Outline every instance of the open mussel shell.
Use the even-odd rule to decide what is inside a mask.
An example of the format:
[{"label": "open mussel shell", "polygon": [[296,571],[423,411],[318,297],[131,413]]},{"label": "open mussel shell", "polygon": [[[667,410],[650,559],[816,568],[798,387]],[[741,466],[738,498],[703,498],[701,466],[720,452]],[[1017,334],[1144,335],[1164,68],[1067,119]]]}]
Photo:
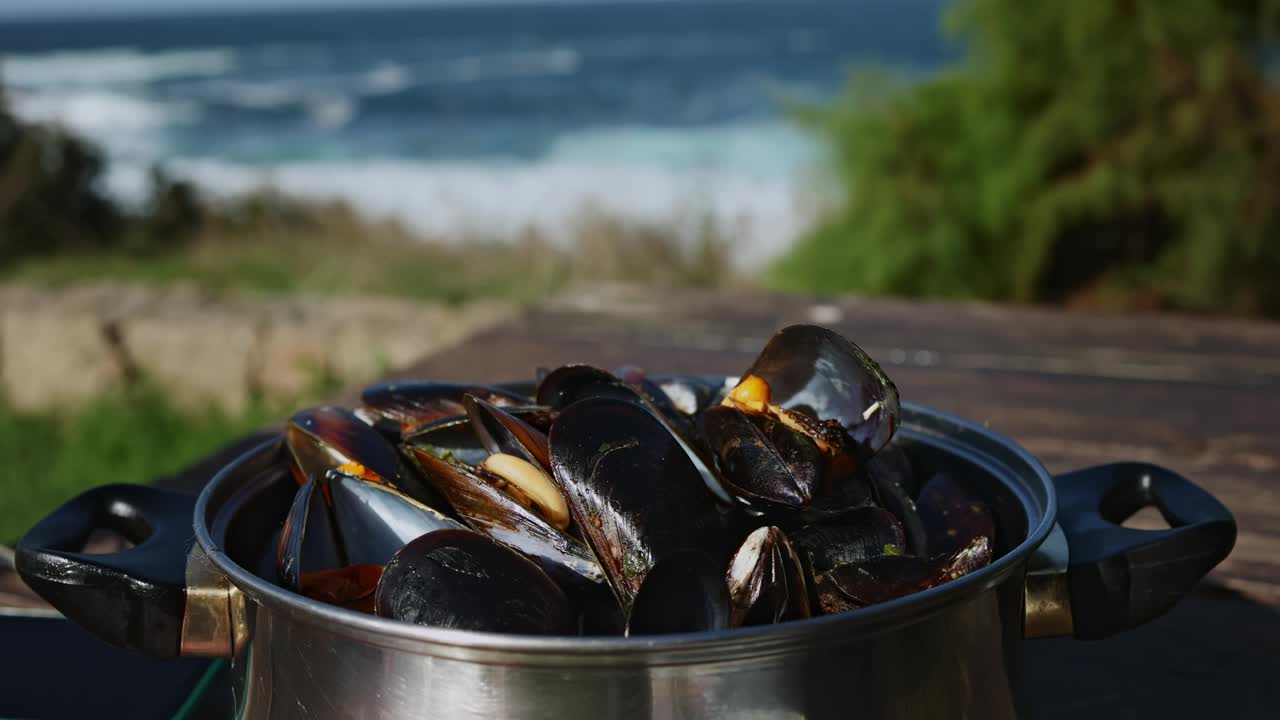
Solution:
[{"label": "open mussel shell", "polygon": [[404,449],[415,447],[442,459],[477,467],[490,453],[479,441],[473,425],[468,416],[464,415],[443,419],[424,426],[402,439],[400,447]]},{"label": "open mussel shell", "polygon": [[456,513],[472,528],[529,556],[543,565],[562,566],[590,582],[598,584],[605,582],[603,571],[588,547],[581,541],[554,527],[532,510],[524,506],[469,468],[440,458],[427,449],[410,444],[408,448],[426,480],[442,494]]},{"label": "open mussel shell", "polygon": [[[791,412],[801,414],[819,423],[835,421],[853,441],[854,449],[864,456],[869,456],[887,443],[897,429],[900,413],[898,392],[894,384],[875,361],[853,342],[830,330],[812,325],[794,325],[783,329],[773,336],[744,375],[738,388],[749,388],[754,398]],[[729,396],[734,398],[738,392],[736,388]]]},{"label": "open mussel shell", "polygon": [[564,492],[573,517],[606,574],[624,609],[630,606],[650,569],[667,554],[690,547],[728,554],[732,539],[715,500],[674,435],[649,411],[634,403],[605,398],[578,401],[562,411],[550,433],[552,467],[555,479]]},{"label": "open mussel shell", "polygon": [[300,411],[289,419],[286,431],[286,442],[292,457],[291,468],[300,485],[307,477],[323,478],[328,471],[337,470],[369,481],[387,485],[428,505],[434,505],[438,500],[428,487],[404,467],[394,445],[378,431],[347,410],[334,407],[321,407]]},{"label": "open mussel shell", "polygon": [[789,537],[802,561],[812,574],[824,572],[840,565],[863,561],[886,555],[903,555],[905,541],[902,526],[891,512],[877,507],[864,507],[851,512],[832,523],[813,524],[790,533]]},{"label": "open mussel shell", "polygon": [[463,399],[468,394],[499,406],[521,406],[529,404],[529,398],[503,389],[486,386],[438,382],[393,382],[370,386],[361,393],[362,406],[356,413],[375,424],[397,428],[402,434],[408,434],[425,425],[447,418],[465,414]]},{"label": "open mussel shell", "polygon": [[730,599],[721,564],[710,554],[697,550],[687,549],[668,554],[653,566],[642,583],[631,607],[626,633],[631,636],[710,631],[725,629],[730,626],[731,616]]},{"label": "open mussel shell", "polygon": [[389,487],[373,483],[336,471],[331,471],[326,475],[324,487],[332,503],[331,512],[347,562],[352,565],[368,564],[384,566],[401,546],[419,536],[439,529],[464,529],[463,525],[439,511],[404,495]]},{"label": "open mussel shell", "polygon": [[377,615],[420,625],[498,633],[552,635],[572,634],[576,628],[567,599],[558,586],[535,563],[505,546],[471,530],[440,530],[423,535],[404,546],[386,566],[376,587],[375,608]]},{"label": "open mussel shell", "polygon": [[467,415],[478,438],[489,454],[505,454],[523,458],[545,470],[550,471],[550,452],[546,434],[506,410],[475,396],[467,395],[463,402]]},{"label": "open mussel shell", "polygon": [[906,549],[909,554],[922,555],[927,554],[927,536],[914,499],[918,487],[909,460],[905,452],[894,443],[889,443],[865,463],[865,472],[879,504],[894,514],[901,523],[905,534]]},{"label": "open mussel shell", "polygon": [[329,470],[346,465],[348,471],[374,481],[393,484],[400,468],[394,447],[384,437],[354,414],[344,409],[335,407],[318,407],[299,411],[289,419],[286,430],[286,441],[294,464],[295,478],[301,484],[306,478],[321,477]]},{"label": "open mussel shell", "polygon": [[993,515],[986,503],[969,492],[946,473],[936,473],[922,488],[916,507],[927,538],[926,542],[929,555],[952,553],[969,546],[974,539],[980,537],[985,538],[993,548],[995,543],[995,524]]},{"label": "open mussel shell", "polygon": [[731,601],[733,626],[771,624],[810,616],[808,591],[804,568],[795,550],[781,529],[770,525],[753,530],[734,555],[725,577]]},{"label": "open mussel shell", "polygon": [[300,590],[301,578],[304,574],[343,567],[347,564],[324,497],[314,480],[307,480],[296,492],[282,529],[277,550],[277,571],[281,586],[291,590]]},{"label": "open mussel shell", "polygon": [[931,588],[962,576],[989,564],[992,558],[991,545],[985,537],[976,537],[965,547],[953,553],[926,558],[911,556],[888,555],[839,566],[814,576],[814,585],[817,601],[825,615],[872,605]]},{"label": "open mussel shell", "polygon": [[[490,454],[478,434],[469,416],[465,412],[459,416],[442,419],[418,428],[402,437],[402,444],[410,444],[429,449],[438,456],[475,466]],[[535,430],[545,434],[556,414],[551,409],[535,406],[502,406],[501,411],[516,418]]]}]

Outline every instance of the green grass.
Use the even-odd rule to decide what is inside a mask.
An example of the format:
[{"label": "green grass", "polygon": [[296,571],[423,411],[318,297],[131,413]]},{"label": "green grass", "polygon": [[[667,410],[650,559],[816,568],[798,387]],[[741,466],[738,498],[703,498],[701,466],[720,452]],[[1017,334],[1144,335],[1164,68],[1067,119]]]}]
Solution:
[{"label": "green grass", "polygon": [[199,412],[179,411],[161,392],[142,386],[106,395],[68,414],[19,412],[0,402],[0,485],[0,542],[13,542],[39,518],[84,489],[104,483],[144,483],[158,475],[179,470],[245,433],[261,428],[280,416],[280,412],[259,404],[240,417],[231,417],[214,409]]}]

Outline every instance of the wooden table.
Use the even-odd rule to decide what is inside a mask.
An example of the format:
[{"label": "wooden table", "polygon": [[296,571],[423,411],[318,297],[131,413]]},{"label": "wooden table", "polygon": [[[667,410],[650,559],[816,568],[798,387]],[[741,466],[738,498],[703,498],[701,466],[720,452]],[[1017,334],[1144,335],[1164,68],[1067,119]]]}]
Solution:
[{"label": "wooden table", "polygon": [[[1037,717],[1279,717],[1280,713],[1280,467],[1280,325],[1220,319],[1083,315],[1048,309],[848,299],[821,301],[771,295],[690,292],[646,293],[607,288],[563,297],[400,372],[394,377],[485,382],[530,378],[535,368],[582,361],[610,368],[631,363],[653,372],[740,373],[776,329],[794,322],[815,322],[842,331],[878,359],[895,380],[904,398],[974,418],[1020,442],[1056,473],[1114,460],[1145,460],[1165,465],[1201,483],[1231,508],[1241,527],[1236,549],[1197,592],[1159,621],[1107,641],[1039,640],[1027,644],[1026,680]],[[170,480],[178,485],[199,485],[219,459]]]}]

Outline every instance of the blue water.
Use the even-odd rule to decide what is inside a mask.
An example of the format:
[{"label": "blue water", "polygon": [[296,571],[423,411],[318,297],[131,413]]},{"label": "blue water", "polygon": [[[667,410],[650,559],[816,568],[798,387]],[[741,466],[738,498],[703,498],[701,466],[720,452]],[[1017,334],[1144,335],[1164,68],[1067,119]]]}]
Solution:
[{"label": "blue water", "polygon": [[231,192],[267,182],[301,194],[344,197],[374,213],[396,215],[440,235],[467,229],[500,234],[527,225],[556,224],[585,204],[653,219],[679,210],[709,212],[726,223],[745,216],[764,245],[776,245],[803,224],[803,184],[816,177],[821,150],[786,119],[785,103],[826,99],[838,90],[851,65],[871,62],[918,74],[932,72],[954,56],[937,31],[943,0],[852,0],[717,2],[693,2],[323,11],[83,20],[65,19],[0,23],[0,74],[20,115],[64,123],[105,145],[112,161],[111,186],[124,196],[139,193],[145,166],[158,162],[215,190]]}]

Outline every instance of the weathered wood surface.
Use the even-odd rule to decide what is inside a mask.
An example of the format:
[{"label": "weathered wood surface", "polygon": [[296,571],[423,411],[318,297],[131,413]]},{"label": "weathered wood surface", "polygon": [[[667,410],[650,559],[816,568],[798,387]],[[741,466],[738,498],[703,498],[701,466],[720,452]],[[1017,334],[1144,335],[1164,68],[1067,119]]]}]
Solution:
[{"label": "weathered wood surface", "polygon": [[661,295],[598,291],[546,305],[394,375],[447,380],[496,381],[531,377],[535,367],[583,361],[609,367],[632,363],[653,372],[740,373],[774,330],[794,322],[817,322],[841,331],[867,349],[895,379],[903,398],[973,418],[1018,441],[1056,473],[1110,461],[1139,460],[1162,464],[1205,486],[1235,513],[1241,530],[1235,551],[1212,575],[1212,580],[1268,604],[1280,605],[1280,330],[1280,324],[1174,316],[1113,316],[1072,313],[1051,309],[854,299],[820,302],[784,296],[682,292]]}]

